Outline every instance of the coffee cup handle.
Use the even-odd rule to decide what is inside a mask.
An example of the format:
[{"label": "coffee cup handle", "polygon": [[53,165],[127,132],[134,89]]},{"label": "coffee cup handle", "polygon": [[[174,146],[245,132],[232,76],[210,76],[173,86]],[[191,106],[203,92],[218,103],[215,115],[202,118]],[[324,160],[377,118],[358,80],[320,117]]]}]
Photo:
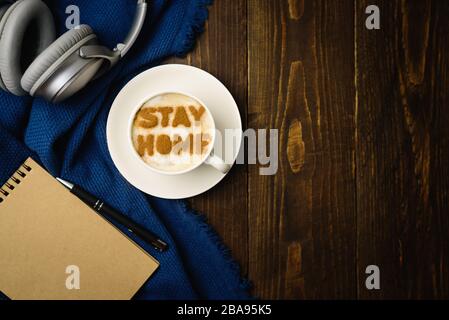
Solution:
[{"label": "coffee cup handle", "polygon": [[206,160],[205,163],[213,167],[224,174],[227,174],[230,170],[232,166],[224,162],[224,160],[212,153],[211,154]]}]

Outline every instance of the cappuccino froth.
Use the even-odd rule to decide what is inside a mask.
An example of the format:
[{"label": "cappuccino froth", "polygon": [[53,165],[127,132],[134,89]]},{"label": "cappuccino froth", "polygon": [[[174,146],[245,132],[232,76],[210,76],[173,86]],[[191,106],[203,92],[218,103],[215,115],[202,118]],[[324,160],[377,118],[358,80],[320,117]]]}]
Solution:
[{"label": "cappuccino froth", "polygon": [[194,167],[203,162],[210,152],[212,146],[214,134],[214,122],[208,111],[200,102],[186,95],[175,93],[167,93],[153,98],[146,102],[137,113],[134,119],[132,127],[132,137],[134,148],[145,163],[157,170],[170,173],[182,172]]}]

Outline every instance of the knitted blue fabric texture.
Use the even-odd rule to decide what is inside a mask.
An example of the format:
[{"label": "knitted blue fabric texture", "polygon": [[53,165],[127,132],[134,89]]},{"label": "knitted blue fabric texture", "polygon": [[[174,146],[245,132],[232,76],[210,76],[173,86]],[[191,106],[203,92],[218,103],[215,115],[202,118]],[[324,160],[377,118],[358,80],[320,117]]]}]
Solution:
[{"label": "knitted blue fabric texture", "polygon": [[[161,62],[164,58],[174,55],[183,55],[193,47],[195,38],[202,30],[208,15],[209,0],[150,0],[147,20],[138,41],[126,57],[106,75],[92,83],[79,94],[60,104],[50,104],[39,98],[17,97],[0,91],[0,183],[4,183],[12,173],[29,155],[42,164],[51,174],[74,182],[154,232],[169,243],[170,249],[164,253],[158,253],[123,228],[120,228],[160,262],[160,268],[136,295],[135,299],[243,299],[250,298],[247,281],[240,279],[239,269],[217,236],[199,215],[189,209],[183,201],[170,201],[147,196],[130,185],[116,169],[109,154],[106,139],[106,121],[113,100],[120,90],[133,76]],[[136,0],[54,0],[45,1],[53,12],[59,34],[66,32],[67,6],[74,4],[80,8],[81,23],[90,25],[102,43],[112,48],[125,37],[133,21],[136,4]]]}]

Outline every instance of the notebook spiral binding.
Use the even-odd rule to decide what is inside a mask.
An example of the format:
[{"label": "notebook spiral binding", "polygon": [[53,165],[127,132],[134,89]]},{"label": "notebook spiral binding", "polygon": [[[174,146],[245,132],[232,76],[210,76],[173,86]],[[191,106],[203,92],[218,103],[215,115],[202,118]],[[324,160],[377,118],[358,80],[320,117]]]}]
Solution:
[{"label": "notebook spiral binding", "polygon": [[10,194],[21,182],[27,175],[28,173],[32,171],[31,167],[25,164],[22,164],[21,166],[11,177],[0,189],[0,203],[2,203]]}]

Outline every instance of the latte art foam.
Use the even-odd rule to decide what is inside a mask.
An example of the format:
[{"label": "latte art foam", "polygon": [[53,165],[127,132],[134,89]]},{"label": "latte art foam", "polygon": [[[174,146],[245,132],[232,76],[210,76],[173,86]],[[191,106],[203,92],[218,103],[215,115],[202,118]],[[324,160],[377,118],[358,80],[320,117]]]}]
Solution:
[{"label": "latte art foam", "polygon": [[186,95],[175,93],[168,93],[153,98],[145,103],[137,113],[132,125],[132,136],[134,148],[145,163],[160,171],[176,173],[187,170],[203,162],[212,148],[214,124],[212,117],[203,105],[196,100]]}]

